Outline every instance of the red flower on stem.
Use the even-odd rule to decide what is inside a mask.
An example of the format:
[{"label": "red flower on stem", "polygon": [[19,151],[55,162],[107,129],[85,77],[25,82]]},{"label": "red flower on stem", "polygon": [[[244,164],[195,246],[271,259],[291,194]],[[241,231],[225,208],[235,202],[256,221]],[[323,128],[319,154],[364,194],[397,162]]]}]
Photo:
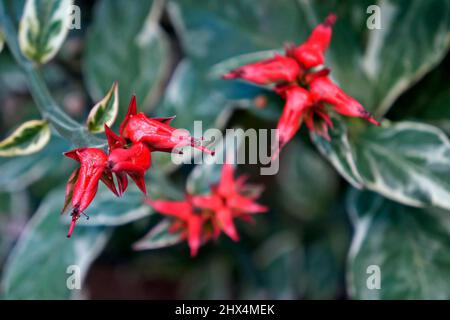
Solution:
[{"label": "red flower on stem", "polygon": [[332,27],[336,20],[335,14],[330,14],[323,23],[317,26],[306,41],[298,46],[288,45],[286,49],[286,56],[277,56],[273,58],[240,67],[224,75],[225,79],[241,78],[247,81],[259,84],[275,84],[273,90],[286,100],[282,114],[277,125],[277,142],[274,146],[272,159],[276,158],[283,147],[296,133],[304,120],[308,129],[329,140],[328,128],[333,126],[328,108],[344,116],[362,118],[377,126],[379,122],[357,101],[348,95],[328,78],[329,70],[323,66],[325,61],[324,55],[329,46],[332,35]]},{"label": "red flower on stem", "polygon": [[[80,162],[80,168],[73,172],[67,184],[65,202],[62,212],[66,210],[70,202],[73,208],[72,213],[72,220],[68,234],[69,238],[79,217],[92,201],[96,194],[99,180],[102,180],[115,195],[122,196],[128,185],[128,175],[132,178],[141,191],[146,195],[146,187],[144,178],[145,172],[151,167],[151,151],[163,151],[170,152],[175,148],[191,145],[203,151],[213,154],[210,150],[202,146],[199,140],[192,138],[188,132],[171,127],[169,122],[175,118],[148,118],[142,113],[137,114],[136,99],[133,95],[127,114],[120,127],[120,135],[115,134],[105,123],[105,134],[108,140],[109,154],[100,149],[94,148],[80,148],[65,153],[66,156]],[[116,174],[119,192],[117,192],[112,174]]]},{"label": "red flower on stem", "polygon": [[80,148],[65,153],[64,155],[77,161],[80,163],[80,168],[74,171],[69,179],[66,188],[66,198],[63,213],[68,206],[70,201],[72,206],[72,219],[68,234],[67,236],[70,237],[77,221],[85,209],[89,206],[96,194],[99,180],[102,180],[116,195],[117,193],[112,178],[111,172],[106,169],[108,157],[103,150],[95,148]]}]

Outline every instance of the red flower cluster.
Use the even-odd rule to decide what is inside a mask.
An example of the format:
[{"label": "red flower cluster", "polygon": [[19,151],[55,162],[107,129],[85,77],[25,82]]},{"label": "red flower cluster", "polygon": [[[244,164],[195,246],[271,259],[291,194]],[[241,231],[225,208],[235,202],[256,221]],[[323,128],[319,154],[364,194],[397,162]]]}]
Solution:
[{"label": "red flower cluster", "polygon": [[298,46],[288,45],[284,56],[278,54],[273,58],[240,67],[224,75],[223,79],[231,79],[240,78],[253,83],[261,85],[273,84],[275,92],[285,99],[286,103],[277,126],[279,146],[276,146],[275,158],[280,150],[295,134],[303,120],[310,131],[314,131],[329,140],[328,128],[333,126],[326,105],[331,105],[334,111],[345,116],[363,118],[376,125],[380,125],[366,109],[357,101],[346,94],[328,78],[329,70],[323,66],[325,61],[324,56],[331,40],[332,32],[332,26],[337,18],[334,14],[330,14],[323,23],[315,28],[305,43]]},{"label": "red flower cluster", "polygon": [[[175,148],[180,148],[186,146],[191,146],[212,154],[213,152],[204,147],[185,130],[178,130],[169,125],[174,118],[149,118],[142,113],[137,113],[136,100],[133,95],[126,116],[120,127],[120,135],[116,134],[105,124],[105,134],[108,140],[109,150],[108,154],[101,149],[95,148],[80,148],[65,153],[66,156],[80,162],[80,167],[73,172],[67,183],[65,202],[62,213],[72,204],[72,220],[68,234],[70,238],[77,220],[83,212],[89,205],[95,196],[98,188],[98,184],[100,180],[117,196],[122,196],[128,185],[128,176],[133,180],[142,192],[146,194],[144,175],[151,165],[151,152],[157,151],[170,152]],[[118,192],[114,183],[113,174],[117,177]]]},{"label": "red flower cluster", "polygon": [[151,205],[155,210],[162,214],[174,217],[174,220],[168,232],[181,232],[182,237],[187,239],[191,252],[191,256],[195,256],[200,246],[208,241],[212,238],[216,240],[222,231],[236,242],[239,239],[234,222],[237,217],[246,221],[252,221],[252,214],[266,212],[268,208],[255,202],[260,193],[245,196],[245,187],[246,177],[242,176],[234,180],[233,170],[233,166],[229,164],[224,164],[221,175],[220,182],[216,185],[211,186],[209,195],[191,195],[187,194],[184,201],[172,201],[154,200],[148,199],[147,203]]}]

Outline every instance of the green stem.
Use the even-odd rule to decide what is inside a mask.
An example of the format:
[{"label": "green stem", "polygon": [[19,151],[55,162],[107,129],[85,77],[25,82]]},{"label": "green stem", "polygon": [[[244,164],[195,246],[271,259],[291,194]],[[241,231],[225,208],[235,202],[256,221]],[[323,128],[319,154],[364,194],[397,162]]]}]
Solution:
[{"label": "green stem", "polygon": [[94,146],[100,147],[105,145],[105,141],[94,136],[88,131],[86,127],[82,125],[73,119],[59,107],[51,95],[41,73],[37,65],[32,62],[22,55],[18,42],[16,29],[11,19],[7,14],[4,1],[0,0],[0,23],[4,34],[5,40],[15,60],[22,69],[27,77],[29,89],[34,100],[43,118],[49,121],[49,122],[56,131],[60,135],[71,142],[77,147]]}]

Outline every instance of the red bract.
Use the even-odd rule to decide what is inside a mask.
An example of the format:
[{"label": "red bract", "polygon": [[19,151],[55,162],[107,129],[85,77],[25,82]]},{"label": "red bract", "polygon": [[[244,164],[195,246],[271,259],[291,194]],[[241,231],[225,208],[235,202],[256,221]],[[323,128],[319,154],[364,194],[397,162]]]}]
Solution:
[{"label": "red bract", "polygon": [[185,201],[171,201],[155,200],[155,201],[148,199],[146,202],[152,206],[155,210],[164,215],[172,216],[176,219],[171,226],[169,232],[180,232],[183,238],[187,239],[190,249],[190,253],[192,257],[196,255],[201,244],[208,240],[208,233],[205,233],[203,227],[205,218],[202,214],[196,213],[190,197],[187,197]]},{"label": "red bract", "polygon": [[75,171],[74,172],[69,179],[66,189],[66,197],[64,209],[67,208],[69,201],[71,202],[73,209],[71,215],[72,215],[72,219],[68,234],[67,236],[70,237],[73,231],[76,222],[85,209],[87,208],[95,196],[98,188],[98,183],[100,179],[117,194],[113,183],[111,185],[112,175],[105,170],[107,163],[107,156],[101,149],[93,148],[80,148],[65,153],[66,156],[80,162],[80,168]]},{"label": "red bract", "polygon": [[307,90],[295,85],[288,86],[275,89],[286,101],[282,114],[277,125],[277,134],[278,142],[281,148],[293,137],[298,130],[302,122],[302,116],[306,108],[310,107],[312,102],[308,91]]},{"label": "red bract", "polygon": [[223,167],[219,184],[211,187],[211,195],[203,198],[196,197],[194,200],[196,205],[200,208],[208,209],[212,210],[216,213],[214,217],[219,228],[232,239],[236,241],[239,239],[234,223],[234,218],[241,218],[245,220],[252,214],[266,212],[268,208],[259,204],[254,201],[254,197],[247,197],[242,194],[243,182],[246,180],[240,179],[235,180],[233,166],[227,163],[222,166]]},{"label": "red bract", "polygon": [[357,101],[353,98],[347,95],[335,84],[327,77],[321,77],[313,80],[310,84],[310,93],[311,97],[316,103],[325,102],[331,104],[335,111],[345,116],[363,118],[376,125],[380,125],[366,109]]},{"label": "red bract", "polygon": [[324,54],[328,47],[330,43],[332,34],[332,26],[336,20],[336,16],[333,14],[331,14],[326,18],[324,23],[318,25],[312,32],[310,36],[305,43],[302,44],[297,47],[293,46],[288,46],[286,54],[293,57],[297,60],[300,65],[307,69],[315,67],[324,64]]},{"label": "red bract", "polygon": [[121,148],[116,148],[112,150],[108,158],[108,168],[117,175],[120,195],[126,190],[127,184],[126,173],[131,177],[142,192],[146,195],[146,189],[144,177],[145,172],[150,168],[151,162],[151,155],[149,149],[142,143],[137,143],[127,149]]},{"label": "red bract", "polygon": [[172,232],[181,232],[183,237],[187,238],[191,251],[191,256],[195,256],[200,245],[203,244],[212,238],[216,239],[222,231],[236,242],[239,238],[233,219],[239,218],[250,222],[252,214],[266,212],[268,208],[255,202],[255,199],[259,196],[259,192],[253,195],[244,195],[245,189],[245,177],[233,178],[233,166],[225,164],[222,171],[220,182],[216,185],[212,186],[209,194],[203,195],[186,195],[185,201],[162,201],[158,200],[154,201],[149,199],[147,202],[158,212],[175,218],[169,231]]},{"label": "red bract", "polygon": [[[66,198],[63,213],[71,200],[73,208],[71,225],[68,236],[70,236],[77,220],[93,199],[97,191],[100,178],[117,196],[122,196],[128,185],[128,175],[132,178],[141,191],[146,195],[146,187],[144,178],[145,172],[151,167],[151,151],[163,151],[170,152],[175,149],[190,145],[209,153],[214,153],[202,146],[199,140],[194,139],[186,130],[179,130],[168,125],[176,117],[162,118],[148,118],[142,113],[137,114],[136,99],[133,95],[126,115],[120,127],[120,135],[115,134],[106,124],[104,126],[109,148],[109,155],[99,149],[91,148],[82,148],[65,153],[65,155],[80,162],[82,166],[72,174],[67,184],[66,191]],[[112,174],[116,175],[119,191],[117,192]],[[189,240],[195,248],[194,240]]]},{"label": "red bract", "polygon": [[[306,41],[299,46],[289,45],[286,50],[286,57],[277,56],[271,59],[244,66],[224,75],[225,79],[240,77],[248,81],[260,84],[275,84],[273,90],[283,97],[286,101],[282,114],[277,125],[277,140],[273,147],[272,159],[276,159],[281,149],[296,133],[304,120],[309,130],[318,134],[329,140],[328,128],[333,126],[328,108],[344,116],[362,118],[376,125],[380,124],[358,101],[344,93],[341,89],[328,78],[330,70],[324,66],[324,55],[330,44],[332,33],[332,26],[337,18],[334,14],[330,14],[323,23],[317,26]],[[290,61],[283,64],[283,68],[268,68],[269,61]],[[279,76],[282,69],[282,74],[297,75],[295,79]],[[289,72],[286,68],[291,68],[291,72]],[[293,65],[292,60],[297,61]]]},{"label": "red bract", "polygon": [[187,146],[191,146],[211,154],[215,153],[201,145],[201,141],[190,136],[189,132],[187,130],[179,129],[169,126],[170,122],[176,117],[162,118],[150,118],[142,113],[137,114],[136,101],[135,96],[132,99],[126,116],[120,127],[120,133],[122,137],[131,140],[132,143],[144,142],[152,151],[160,151],[171,152],[173,149]]},{"label": "red bract", "polygon": [[247,65],[236,69],[222,76],[225,79],[232,79],[239,78],[258,84],[262,85],[281,82],[295,82],[300,74],[300,67],[294,59],[285,56],[275,55],[275,57],[270,59]]}]

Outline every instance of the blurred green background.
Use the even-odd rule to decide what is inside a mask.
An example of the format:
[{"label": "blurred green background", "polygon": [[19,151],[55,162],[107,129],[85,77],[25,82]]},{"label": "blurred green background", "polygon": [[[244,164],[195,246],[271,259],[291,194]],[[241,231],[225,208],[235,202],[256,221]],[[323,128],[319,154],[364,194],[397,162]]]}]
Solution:
[{"label": "blurred green background", "polygon": [[[225,299],[242,298],[255,299],[450,298],[450,216],[447,209],[412,208],[367,191],[355,191],[316,148],[303,127],[281,154],[280,172],[274,176],[260,176],[258,165],[239,166],[238,173],[250,173],[251,181],[265,186],[260,202],[272,208],[268,214],[257,216],[255,224],[237,224],[242,240],[236,243],[223,236],[203,247],[196,258],[190,258],[186,243],[156,250],[136,252],[130,247],[162,219],[144,206],[138,191],[133,189],[121,199],[114,199],[101,185],[99,193],[87,212],[92,219],[81,221],[72,239],[65,239],[66,226],[60,222],[59,213],[64,201],[64,184],[76,164],[61,155],[73,146],[55,134],[44,150],[30,156],[0,159],[0,271],[2,275],[1,298],[36,299],[134,299]],[[313,28],[330,12],[336,12],[338,17],[327,59],[332,75],[345,90],[378,116],[394,121],[416,120],[430,124],[450,134],[449,40],[450,2],[445,0],[380,1],[210,0],[126,1],[116,0],[78,1],[74,2],[81,8],[81,29],[71,31],[58,55],[43,68],[46,82],[60,106],[75,119],[83,122],[92,106],[105,94],[115,79],[120,83],[120,120],[125,113],[131,95],[136,92],[139,109],[151,115],[176,116],[174,126],[192,129],[194,120],[203,120],[203,128],[274,128],[284,102],[266,89],[239,82],[223,82],[219,76],[224,70],[278,50],[287,42],[301,43]],[[41,118],[27,87],[27,81],[6,47],[0,55],[0,136],[4,137],[23,121]],[[182,195],[194,166],[173,167],[165,155],[157,155],[147,178],[151,196],[177,199]],[[366,267],[372,264],[382,265],[382,290],[370,291],[366,288]],[[85,280],[81,290],[68,290],[66,267],[72,264],[80,265]],[[369,30],[366,25],[368,6],[375,3],[381,6],[382,30]],[[3,0],[19,20],[24,1]],[[450,190],[450,160],[441,169],[444,182]],[[449,146],[442,153],[450,159]],[[267,101],[262,107],[255,99]]]}]

